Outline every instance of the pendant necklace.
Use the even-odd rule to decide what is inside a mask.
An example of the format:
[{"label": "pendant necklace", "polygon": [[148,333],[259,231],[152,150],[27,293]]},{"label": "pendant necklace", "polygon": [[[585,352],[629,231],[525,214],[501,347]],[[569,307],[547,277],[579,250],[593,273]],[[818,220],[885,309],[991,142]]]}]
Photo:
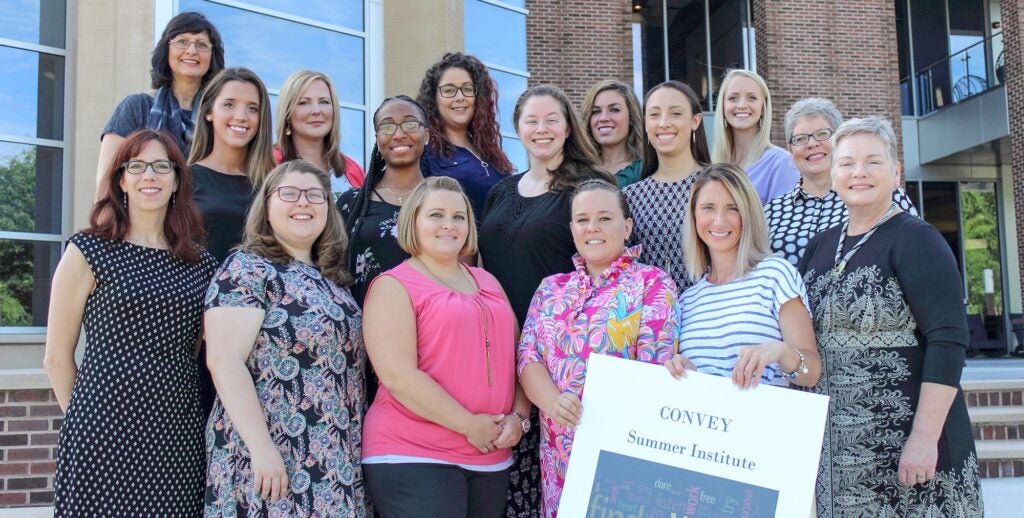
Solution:
[{"label": "pendant necklace", "polygon": [[380,186],[380,188],[388,192],[392,195],[397,199],[397,204],[401,206],[404,200],[415,188],[408,190],[401,194],[400,194],[389,188],[384,186]]}]

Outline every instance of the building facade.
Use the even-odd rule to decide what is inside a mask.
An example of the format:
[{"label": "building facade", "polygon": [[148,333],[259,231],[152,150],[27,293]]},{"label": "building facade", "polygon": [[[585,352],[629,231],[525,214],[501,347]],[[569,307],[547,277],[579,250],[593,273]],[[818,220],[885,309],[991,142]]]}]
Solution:
[{"label": "building facade", "polygon": [[1021,326],[1021,248],[1024,229],[1024,114],[1006,108],[1024,102],[1024,0],[867,0],[863,2],[775,0],[210,0],[11,0],[0,3],[0,95],[5,109],[0,111],[0,506],[47,505],[52,501],[53,460],[61,416],[41,369],[51,275],[69,235],[86,224],[93,197],[100,132],[116,103],[131,93],[148,90],[149,55],[165,23],[177,12],[194,8],[207,14],[223,34],[228,66],[248,66],[263,78],[274,97],[287,75],[302,67],[327,72],[339,88],[343,150],[364,165],[372,142],[372,113],[384,97],[402,93],[415,96],[424,71],[446,51],[465,51],[481,57],[500,87],[499,110],[504,147],[515,165],[524,170],[527,162],[510,121],[515,99],[531,84],[561,85],[577,104],[591,84],[610,77],[630,83],[639,95],[664,79],[684,79],[702,98],[709,130],[720,79],[728,68],[749,68],[765,77],[774,96],[773,140],[782,145],[782,116],[795,100],[809,96],[830,97],[847,117],[879,114],[890,118],[900,132],[905,184],[925,219],[941,230],[961,264],[974,343],[979,350],[997,355],[1018,346],[1014,331]]}]

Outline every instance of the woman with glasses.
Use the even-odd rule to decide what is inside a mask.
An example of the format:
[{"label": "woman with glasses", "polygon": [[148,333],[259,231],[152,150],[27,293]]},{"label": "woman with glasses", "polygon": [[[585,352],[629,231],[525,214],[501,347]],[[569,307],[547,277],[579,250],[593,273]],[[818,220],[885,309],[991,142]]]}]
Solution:
[{"label": "woman with glasses", "polygon": [[[833,145],[830,139],[834,131],[842,122],[842,116],[831,101],[819,98],[807,98],[796,102],[784,117],[784,128],[792,159],[801,175],[799,183],[793,190],[771,200],[765,206],[771,248],[773,252],[784,257],[793,265],[797,266],[807,244],[814,235],[827,229],[838,225],[847,219],[847,210],[841,199],[832,188],[831,170]],[[893,200],[904,211],[917,216],[916,210],[902,187],[897,187],[893,194]]]},{"label": "woman with glasses", "polygon": [[745,171],[756,190],[762,205],[768,201],[792,189],[799,179],[799,174],[785,150],[771,144],[770,137],[772,122],[772,104],[769,90],[763,78],[751,71],[736,69],[728,72],[722,81],[717,98],[715,110],[714,148],[711,157],[713,163],[729,163],[739,166]]},{"label": "woman with glasses", "polygon": [[581,109],[581,116],[587,118],[587,135],[599,153],[601,160],[600,167],[614,176],[619,187],[624,188],[640,180],[643,167],[644,140],[641,107],[635,95],[628,86],[618,80],[604,80],[592,86],[585,96]]},{"label": "woman with glasses", "polygon": [[187,158],[197,118],[193,109],[198,103],[204,87],[225,65],[223,42],[215,26],[203,15],[197,12],[189,11],[178,14],[169,21],[152,52],[151,61],[151,85],[155,92],[132,94],[118,104],[102,132],[97,172],[97,198],[104,177],[120,144],[126,136],[139,129],[145,128],[167,131],[180,151]]},{"label": "woman with glasses", "polygon": [[331,178],[333,196],[335,200],[344,192],[362,185],[365,178],[364,172],[358,164],[340,151],[340,116],[338,112],[338,98],[332,82],[325,73],[304,70],[295,72],[287,78],[279,93],[277,113],[275,159],[279,163],[300,158],[308,161],[328,172]]},{"label": "woman with glasses", "polygon": [[[66,412],[58,440],[55,486],[55,508],[57,516],[138,516],[201,515],[205,459],[202,429],[205,417],[199,405],[199,378],[195,356],[199,336],[202,299],[217,263],[200,245],[204,229],[193,199],[190,173],[172,136],[147,129],[131,134],[118,147],[103,181],[100,198],[91,211],[89,228],[72,236],[53,278],[44,364],[60,408]],[[86,334],[85,356],[79,369],[74,353],[83,323]]]},{"label": "woman with glasses", "polygon": [[366,360],[359,309],[346,285],[352,280],[345,266],[346,237],[340,216],[331,205],[330,181],[326,172],[300,159],[275,167],[258,191],[247,218],[244,243],[222,264],[206,292],[205,332],[209,347],[209,363],[219,393],[206,430],[208,463],[205,504],[205,516],[305,516],[366,517],[366,497],[360,464],[363,411],[365,407],[363,371]]},{"label": "woman with glasses", "polygon": [[425,176],[450,176],[458,181],[471,201],[475,215],[479,220],[489,191],[499,181],[515,169],[502,150],[497,113],[498,91],[484,64],[474,57],[460,53],[447,53],[427,71],[421,85],[417,100],[426,112],[426,121],[432,134],[432,140],[423,157],[422,168]]}]

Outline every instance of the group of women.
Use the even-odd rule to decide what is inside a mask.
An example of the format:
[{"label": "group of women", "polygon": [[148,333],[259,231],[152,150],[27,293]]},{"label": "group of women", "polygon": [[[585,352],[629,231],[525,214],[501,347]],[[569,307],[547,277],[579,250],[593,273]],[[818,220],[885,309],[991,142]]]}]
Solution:
[{"label": "group of women", "polygon": [[[789,153],[770,144],[771,102],[765,81],[747,70],[727,73],[717,98],[714,153],[709,152],[699,98],[687,84],[670,80],[647,91],[642,105],[624,84],[608,80],[592,87],[579,114],[560,88],[533,86],[518,98],[511,118],[530,163],[519,175],[501,149],[495,84],[479,59],[453,52],[428,69],[417,97],[388,97],[373,114],[374,144],[366,172],[339,151],[338,97],[327,75],[297,71],[282,85],[274,132],[266,87],[245,68],[224,68],[223,40],[204,16],[189,12],[172,19],[153,53],[153,94],[134,94],[118,106],[102,136],[97,196],[88,228],[72,237],[54,276],[45,364],[65,416],[59,439],[56,487],[56,514],[311,516],[556,516],[591,353],[661,364],[678,379],[691,370],[731,377],[737,386],[792,385],[832,396],[815,501],[819,516],[981,516],[976,455],[958,382],[967,334],[955,261],[936,230],[919,220],[900,185],[895,139],[888,122],[874,117],[845,121],[828,101],[810,98],[796,104],[784,120]],[[73,354],[83,322],[87,334],[80,370]]]}]

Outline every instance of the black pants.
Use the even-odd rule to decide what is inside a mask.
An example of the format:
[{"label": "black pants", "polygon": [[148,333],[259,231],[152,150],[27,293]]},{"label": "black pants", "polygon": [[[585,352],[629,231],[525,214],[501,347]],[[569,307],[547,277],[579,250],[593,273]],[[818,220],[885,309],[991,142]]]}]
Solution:
[{"label": "black pants", "polygon": [[409,463],[393,464],[366,464],[362,466],[365,480],[376,512],[382,518],[431,517],[446,518],[499,518],[504,515],[509,477],[509,469],[496,472],[482,472],[467,470],[457,466],[441,464]]}]

